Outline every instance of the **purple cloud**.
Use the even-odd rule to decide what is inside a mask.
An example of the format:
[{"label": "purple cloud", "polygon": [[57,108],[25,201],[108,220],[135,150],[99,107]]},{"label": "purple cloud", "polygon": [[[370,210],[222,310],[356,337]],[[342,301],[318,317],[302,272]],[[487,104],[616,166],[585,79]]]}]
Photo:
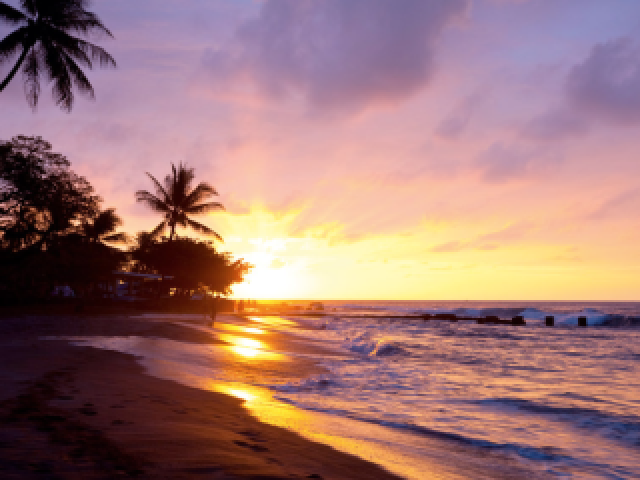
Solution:
[{"label": "purple cloud", "polygon": [[530,148],[520,148],[512,145],[506,146],[500,142],[496,142],[479,154],[476,160],[476,165],[485,181],[489,183],[505,183],[514,180],[520,180],[538,172],[548,166],[552,159],[548,151]]},{"label": "purple cloud", "polygon": [[457,139],[464,131],[467,127],[478,105],[486,96],[486,92],[476,92],[463,99],[441,122],[437,127],[435,132],[438,136],[449,139]]},{"label": "purple cloud", "polygon": [[400,5],[397,0],[265,0],[258,15],[241,25],[236,32],[234,42],[226,47],[211,50],[206,53],[203,62],[214,88],[226,88],[241,83],[255,87],[259,92],[272,98],[301,97],[312,106],[332,110],[360,110],[372,104],[387,104],[397,102],[419,91],[427,85],[434,72],[434,52],[436,41],[444,28],[467,11],[469,0],[403,0]]},{"label": "purple cloud", "polygon": [[619,124],[633,124],[640,123],[640,49],[629,37],[595,45],[586,60],[574,66],[569,73],[566,86],[567,94],[572,105],[584,112],[605,120]]},{"label": "purple cloud", "polygon": [[576,112],[569,109],[564,108],[549,111],[535,117],[529,121],[522,127],[521,132],[523,136],[537,141],[554,141],[582,135],[588,132],[589,126],[586,120]]},{"label": "purple cloud", "polygon": [[637,209],[640,204],[640,188],[634,188],[624,191],[603,202],[599,207],[585,217],[589,220],[600,220],[607,219],[615,215],[633,214]]}]

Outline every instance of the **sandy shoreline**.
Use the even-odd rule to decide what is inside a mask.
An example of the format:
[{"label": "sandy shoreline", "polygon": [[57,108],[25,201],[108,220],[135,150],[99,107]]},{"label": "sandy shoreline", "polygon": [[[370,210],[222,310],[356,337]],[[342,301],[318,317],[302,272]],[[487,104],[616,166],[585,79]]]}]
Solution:
[{"label": "sandy shoreline", "polygon": [[[74,347],[64,341],[42,340],[44,336],[126,336],[157,337],[195,343],[211,343],[211,335],[179,325],[121,316],[78,315],[74,316],[16,316],[0,318],[0,380],[3,386],[0,396],[0,415],[3,427],[0,434],[0,477],[5,478],[217,478],[397,478],[376,465],[307,440],[287,430],[262,423],[249,415],[238,398],[188,387],[147,375],[132,356],[88,347]],[[250,372],[247,365],[237,365],[238,370],[251,375],[284,375],[299,376],[317,368],[312,363],[273,369],[267,363],[262,371]]]}]

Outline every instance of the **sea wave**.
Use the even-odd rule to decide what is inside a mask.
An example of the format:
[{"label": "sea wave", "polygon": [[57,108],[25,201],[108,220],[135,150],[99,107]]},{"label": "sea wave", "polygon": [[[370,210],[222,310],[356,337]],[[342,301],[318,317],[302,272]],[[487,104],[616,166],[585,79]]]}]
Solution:
[{"label": "sea wave", "polygon": [[341,385],[335,377],[324,375],[307,378],[300,381],[287,383],[278,385],[263,385],[277,392],[288,393],[315,392],[325,390],[331,387],[340,387]]},{"label": "sea wave", "polygon": [[534,307],[525,306],[516,308],[512,307],[499,308],[495,307],[485,308],[448,308],[440,307],[413,309],[400,309],[396,307],[390,307],[345,305],[344,314],[355,313],[360,315],[370,313],[372,317],[398,316],[399,315],[416,316],[446,314],[452,314],[463,319],[467,318],[474,319],[494,316],[504,320],[511,319],[516,316],[522,316],[528,324],[537,325],[544,324],[546,317],[553,315],[555,326],[578,326],[580,317],[586,317],[588,326],[633,327],[640,327],[640,316],[609,313],[593,308],[585,308],[573,311],[564,311],[544,310]]},{"label": "sea wave", "polygon": [[395,355],[409,355],[409,352],[396,343],[385,339],[371,340],[367,338],[367,335],[363,335],[362,337],[346,341],[343,346],[352,352],[364,354],[373,357],[379,357]]},{"label": "sea wave", "polygon": [[312,405],[302,401],[283,396],[275,395],[276,400],[310,411],[348,418],[352,420],[379,426],[420,436],[457,443],[466,446],[515,456],[527,461],[538,462],[545,464],[549,473],[553,475],[563,475],[561,470],[570,465],[573,469],[607,477],[612,469],[619,475],[627,476],[632,473],[626,469],[609,465],[574,457],[566,450],[556,447],[539,447],[518,443],[504,443],[494,442],[469,435],[441,430],[425,426],[402,422],[385,420],[356,413],[343,408],[327,407]]},{"label": "sea wave", "polygon": [[507,398],[496,398],[477,401],[479,405],[514,408],[522,412],[546,416],[554,421],[566,423],[570,423],[572,427],[587,430],[594,434],[622,443],[626,446],[635,447],[640,447],[640,417],[628,415],[620,415],[591,408],[576,406],[557,406],[539,403],[527,399]]}]

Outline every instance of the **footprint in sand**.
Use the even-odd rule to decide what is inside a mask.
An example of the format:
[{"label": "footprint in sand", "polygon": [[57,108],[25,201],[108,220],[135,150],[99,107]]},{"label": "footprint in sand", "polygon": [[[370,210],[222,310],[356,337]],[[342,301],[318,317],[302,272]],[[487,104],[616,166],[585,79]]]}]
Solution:
[{"label": "footprint in sand", "polygon": [[237,440],[235,440],[234,443],[239,446],[243,447],[248,448],[255,452],[265,452],[270,450],[268,448],[261,445],[250,444],[246,442]]},{"label": "footprint in sand", "polygon": [[261,432],[248,430],[244,431],[238,432],[239,434],[244,436],[255,442],[264,442],[266,441],[262,436]]}]

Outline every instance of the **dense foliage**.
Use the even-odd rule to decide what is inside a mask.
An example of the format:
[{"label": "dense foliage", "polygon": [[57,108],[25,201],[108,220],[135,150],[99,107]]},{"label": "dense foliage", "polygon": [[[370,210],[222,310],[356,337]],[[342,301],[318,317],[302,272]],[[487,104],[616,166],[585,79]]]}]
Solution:
[{"label": "dense foliage", "polygon": [[71,171],[69,162],[63,155],[51,152],[51,145],[39,137],[17,136],[12,141],[0,144],[0,247],[15,252],[26,248],[47,249],[59,238],[68,234],[78,232],[82,223],[90,223],[99,213],[100,198],[94,194],[93,188],[86,179]]},{"label": "dense foliage", "polygon": [[[69,160],[60,154],[52,152],[51,145],[39,137],[18,136],[7,142],[0,142],[0,301],[48,299],[56,287],[69,286],[78,297],[114,297],[115,271],[130,269],[139,273],[163,274],[162,288],[154,290],[158,296],[168,293],[169,287],[175,287],[179,296],[186,296],[195,291],[228,295],[232,284],[241,282],[251,266],[242,260],[233,260],[228,253],[218,253],[210,243],[175,236],[175,226],[185,223],[193,227],[196,222],[185,217],[187,212],[200,212],[222,207],[215,203],[202,203],[203,199],[216,192],[204,182],[192,189],[193,171],[180,165],[166,181],[167,198],[175,200],[179,208],[168,204],[166,224],[171,227],[172,237],[157,239],[158,231],[138,234],[137,245],[128,252],[113,247],[108,243],[127,242],[127,236],[116,231],[122,222],[113,209],[100,210],[101,200],[87,180],[71,171]],[[190,211],[185,205],[193,206]]]},{"label": "dense foliage", "polygon": [[177,237],[172,240],[165,238],[160,241],[155,241],[148,235],[139,235],[139,244],[133,252],[135,267],[138,271],[145,272],[159,273],[173,277],[169,282],[181,292],[204,291],[222,294],[228,294],[232,284],[242,282],[245,276],[252,266],[242,260],[233,261],[228,253],[218,253],[210,242],[197,241],[189,238]]},{"label": "dense foliage", "polygon": [[101,200],[87,180],[72,171],[68,160],[60,154],[51,151],[51,145],[39,137],[17,136],[12,141],[0,143],[0,290],[5,297],[47,297],[56,285],[70,285],[80,294],[91,291],[93,284],[105,278],[125,261],[124,253],[103,243],[123,239],[123,234],[113,232],[121,223],[113,209],[100,211]]}]

